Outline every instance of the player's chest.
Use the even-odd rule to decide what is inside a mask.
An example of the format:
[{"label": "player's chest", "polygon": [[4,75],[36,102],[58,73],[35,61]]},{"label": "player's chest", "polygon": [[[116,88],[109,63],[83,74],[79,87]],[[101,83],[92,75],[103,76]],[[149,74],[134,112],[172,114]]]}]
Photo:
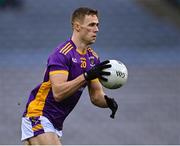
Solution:
[{"label": "player's chest", "polygon": [[85,56],[75,55],[71,57],[71,69],[70,67],[71,72],[78,73],[76,74],[81,74],[85,72],[86,71],[90,70],[94,65],[95,67],[95,57],[93,56],[83,55]]}]

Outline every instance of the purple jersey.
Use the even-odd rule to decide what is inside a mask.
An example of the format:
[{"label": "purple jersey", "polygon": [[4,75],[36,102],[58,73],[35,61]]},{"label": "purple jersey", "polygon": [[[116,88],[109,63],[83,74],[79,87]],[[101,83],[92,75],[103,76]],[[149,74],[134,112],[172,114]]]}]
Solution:
[{"label": "purple jersey", "polygon": [[43,82],[35,88],[32,91],[29,97],[29,99],[27,103],[25,112],[24,112],[23,116],[30,117],[44,116],[48,118],[53,124],[56,129],[61,130],[63,126],[63,122],[68,115],[73,109],[77,103],[86,85],[82,87],[76,92],[71,96],[60,102],[56,102],[53,96],[51,85],[49,78],[49,75],[52,74],[63,73],[68,74],[68,81],[70,81],[74,79],[85,72],[89,70],[94,66],[100,62],[98,57],[94,51],[90,48],[87,49],[86,52],[81,53],[76,50],[76,47],[71,38],[64,43],[63,44],[58,46],[53,53],[49,56],[47,64],[47,68],[45,74]]}]

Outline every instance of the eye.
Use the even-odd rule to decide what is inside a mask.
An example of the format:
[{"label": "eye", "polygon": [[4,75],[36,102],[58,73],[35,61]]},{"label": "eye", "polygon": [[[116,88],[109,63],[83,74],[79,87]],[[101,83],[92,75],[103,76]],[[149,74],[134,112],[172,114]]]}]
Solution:
[{"label": "eye", "polygon": [[99,24],[99,23],[91,23],[88,25],[92,27],[97,26],[98,28]]},{"label": "eye", "polygon": [[89,26],[94,26],[94,23],[90,23]]}]

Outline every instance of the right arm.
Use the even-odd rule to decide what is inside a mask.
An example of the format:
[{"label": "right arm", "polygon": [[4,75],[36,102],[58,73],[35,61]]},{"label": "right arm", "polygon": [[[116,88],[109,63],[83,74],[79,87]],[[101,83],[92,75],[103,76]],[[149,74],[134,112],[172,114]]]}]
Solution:
[{"label": "right arm", "polygon": [[52,88],[52,90],[55,101],[59,102],[65,99],[70,96],[74,93],[81,87],[86,83],[86,81],[83,74],[79,76],[73,80],[69,81],[67,81],[68,76],[68,72],[66,73],[50,74],[50,80]]},{"label": "right arm", "polygon": [[51,85],[52,86],[52,90],[55,101],[59,102],[65,99],[70,96],[74,93],[80,88],[88,81],[96,78],[99,77],[103,79],[105,79],[101,76],[104,74],[110,74],[106,72],[102,72],[103,69],[110,67],[111,66],[106,64],[110,61],[106,61],[104,62],[93,68],[87,72],[84,72],[86,73],[80,75],[73,80],[69,81],[67,81],[68,77],[68,71],[66,70],[57,70],[57,67],[55,67],[55,70],[53,66],[50,66],[50,73],[49,73]]}]

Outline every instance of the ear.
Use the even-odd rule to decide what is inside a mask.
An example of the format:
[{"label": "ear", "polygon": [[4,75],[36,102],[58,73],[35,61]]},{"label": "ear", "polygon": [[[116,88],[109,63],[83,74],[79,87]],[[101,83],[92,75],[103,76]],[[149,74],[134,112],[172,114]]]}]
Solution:
[{"label": "ear", "polygon": [[76,21],[77,22],[74,22],[73,28],[78,32],[79,32],[81,27],[80,28],[80,23]]}]

